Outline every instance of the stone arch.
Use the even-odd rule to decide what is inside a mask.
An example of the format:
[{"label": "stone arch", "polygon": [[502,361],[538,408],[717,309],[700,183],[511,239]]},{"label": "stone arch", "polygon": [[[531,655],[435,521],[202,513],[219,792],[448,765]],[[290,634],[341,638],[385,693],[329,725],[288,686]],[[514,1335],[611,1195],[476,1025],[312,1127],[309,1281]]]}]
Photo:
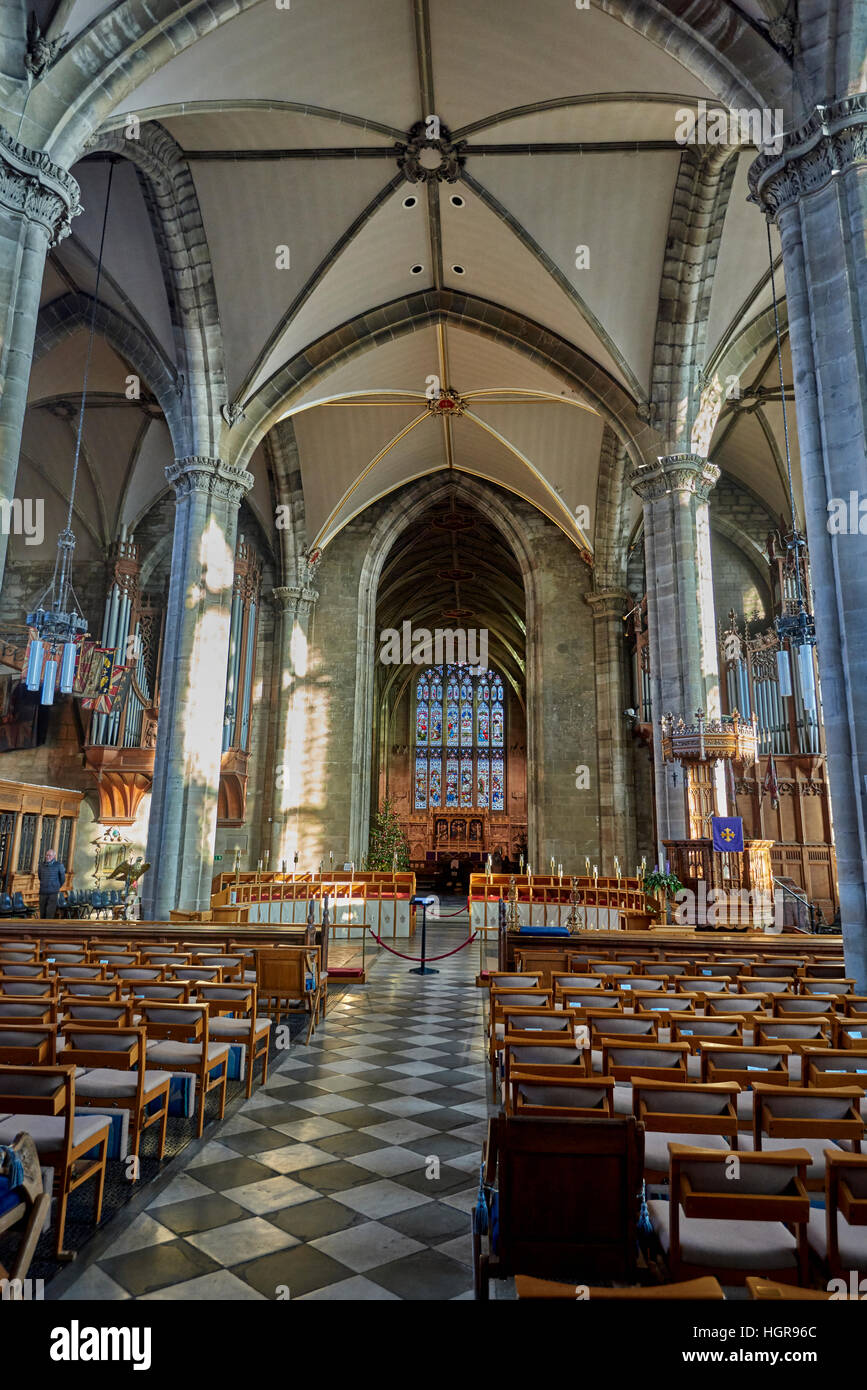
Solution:
[{"label": "stone arch", "polygon": [[471,295],[445,290],[427,290],[373,309],[328,332],[285,364],[245,404],[244,430],[236,428],[227,439],[227,458],[236,466],[245,466],[261,438],[298,398],[337,367],[383,342],[392,341],[440,322],[462,328],[505,344],[556,374],[603,415],[627,450],[634,465],[655,461],[661,450],[659,435],[646,421],[624,388],[595,363],[592,358],[552,331],[500,305]]},{"label": "stone arch", "polygon": [[[199,39],[263,0],[190,0],[180,4],[170,0],[126,0],[98,18],[73,41],[53,65],[50,82],[37,84],[29,97],[20,137],[33,148],[45,148],[60,164],[74,163],[91,133],[138,84]],[[792,100],[792,71],[786,56],[756,27],[734,9],[692,4],[692,0],[672,0],[666,7],[650,0],[599,0],[599,8],[672,56],[709,87],[717,99],[732,107],[772,104],[788,109]]]},{"label": "stone arch", "polygon": [[[138,327],[101,301],[96,304],[95,329],[117,352],[131,364],[152,389],[175,443],[183,437],[178,380],[171,364],[157,344]],[[79,329],[89,327],[94,302],[92,297],[84,293],[69,293],[49,302],[40,310],[32,360],[37,361]]]},{"label": "stone arch", "polygon": [[138,139],[127,139],[121,130],[101,132],[88,144],[89,152],[102,151],[128,159],[138,171],[163,272],[183,392],[179,403],[185,434],[175,440],[176,456],[219,456],[221,409],[228,402],[224,355],[214,276],[201,211],[189,166],[178,144],[164,128],[155,122],[142,125]]},{"label": "stone arch", "polygon": [[541,682],[541,653],[537,639],[539,599],[532,546],[519,517],[511,511],[495,489],[480,480],[431,475],[403,489],[392,500],[374,527],[363,563],[359,585],[350,823],[350,854],[358,863],[366,849],[371,802],[371,758],[374,710],[375,615],[379,580],[390,550],[402,531],[436,502],[455,495],[484,515],[502,534],[516,558],[524,585],[527,639],[526,672],[528,845],[535,861],[539,863],[541,848],[537,816],[539,776],[541,771],[539,709]]}]

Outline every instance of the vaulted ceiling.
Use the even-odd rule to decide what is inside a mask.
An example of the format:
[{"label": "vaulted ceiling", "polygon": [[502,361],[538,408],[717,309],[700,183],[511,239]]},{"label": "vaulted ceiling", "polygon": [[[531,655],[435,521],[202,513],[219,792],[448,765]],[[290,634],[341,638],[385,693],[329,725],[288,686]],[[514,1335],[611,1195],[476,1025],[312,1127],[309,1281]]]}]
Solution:
[{"label": "vaulted ceiling", "polygon": [[[586,553],[595,550],[600,451],[606,422],[631,410],[652,419],[666,262],[686,152],[676,141],[677,111],[720,94],[686,65],[690,47],[673,17],[665,48],[596,3],[584,11],[563,0],[497,0],[496,5],[443,0],[295,0],[285,9],[255,2],[143,76],[102,124],[103,136],[156,122],[179,147],[202,219],[197,257],[210,262],[233,441],[260,420],[292,416],[304,494],[307,544],[325,545],[368,503],[426,473],[452,469],[488,479],[539,506]],[[178,381],[175,289],[166,283],[165,231],[144,175],[130,157],[115,163],[100,295],[107,316],[130,331],[99,343],[92,373],[84,474],[78,499],[84,553],[98,554],[123,521],[132,528],[167,488],[163,472],[174,447],[141,355]],[[90,153],[74,166],[86,210],[47,265],[19,492],[50,471],[60,511],[71,463],[69,405],[80,391],[87,305],[92,296],[109,164],[98,131]],[[716,207],[701,369],[724,364],[771,303],[764,221],[746,202],[746,171],[755,151],[733,151],[731,188]],[[723,410],[709,452],[777,513],[784,502],[782,419],[770,345],[738,368],[750,396]],[[270,537],[278,494],[261,439],[250,433],[249,465],[257,481],[249,503]],[[95,0],[41,6],[44,22],[74,38],[96,31],[106,6]],[[772,4],[727,5],[717,7],[745,17],[760,57]],[[405,178],[408,133],[435,112],[442,146],[418,136],[422,153]],[[426,176],[442,155],[455,179]],[[436,409],[438,390],[452,391],[454,408]],[[130,400],[128,378],[142,374],[141,396]],[[779,55],[767,44],[767,71],[775,73]],[[628,520],[638,520],[638,501],[627,497]],[[776,234],[777,291],[784,293]]]}]

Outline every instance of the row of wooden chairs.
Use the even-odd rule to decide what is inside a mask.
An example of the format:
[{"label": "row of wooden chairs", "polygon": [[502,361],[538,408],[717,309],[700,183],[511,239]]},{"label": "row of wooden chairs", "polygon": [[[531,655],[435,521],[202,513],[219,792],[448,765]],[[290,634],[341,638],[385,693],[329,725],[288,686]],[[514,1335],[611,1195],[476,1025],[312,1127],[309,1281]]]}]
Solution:
[{"label": "row of wooden chairs", "polygon": [[[483,1154],[479,1204],[486,1219],[473,1222],[476,1297],[487,1298],[489,1278],[512,1275],[556,1279],[574,1279],[636,1281],[639,1201],[644,1164],[645,1124],[634,1116],[560,1119],[500,1115],[491,1120]],[[824,1154],[825,1211],[811,1209],[807,1177],[812,1155],[798,1145],[769,1152],[668,1143],[669,1201],[650,1200],[649,1217],[674,1280],[714,1278],[730,1286],[759,1278],[787,1286],[806,1286],[811,1279],[843,1278],[850,1270],[867,1271],[867,1157],[828,1147]]]}]

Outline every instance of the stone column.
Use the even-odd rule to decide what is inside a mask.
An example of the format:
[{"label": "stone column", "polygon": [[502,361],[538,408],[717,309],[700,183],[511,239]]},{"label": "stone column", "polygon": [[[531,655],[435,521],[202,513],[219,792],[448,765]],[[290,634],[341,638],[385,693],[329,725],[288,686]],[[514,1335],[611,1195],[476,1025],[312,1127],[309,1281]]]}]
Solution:
[{"label": "stone column", "polygon": [[179,460],[165,470],[176,495],[176,512],[162,672],[158,732],[146,858],[152,866],[143,883],[143,916],[164,921],[173,907],[198,911],[209,908],[216,826],[238,509],[241,500],[254,481],[252,475],[213,458],[195,457]]},{"label": "stone column", "polygon": [[867,991],[867,606],[864,601],[867,547],[867,95],[862,92],[817,109],[806,123],[785,138],[782,153],[758,158],[749,172],[753,199],[779,227],[783,254],[806,527],[811,567],[819,670],[847,971],[856,978],[859,992]]},{"label": "stone column", "polygon": [[681,454],[658,459],[657,466],[634,470],[629,481],[643,501],[657,824],[660,857],[662,840],[689,838],[685,773],[679,764],[664,764],[662,757],[660,719],[667,711],[690,722],[699,706],[711,717],[718,717],[721,711],[712,582],[708,497],[718,478],[720,470],[701,455]]},{"label": "stone column", "polygon": [[[11,500],[14,495],[44,265],[48,249],[69,234],[71,219],[81,212],[77,182],[43,153],[25,148],[0,127],[0,500]],[[8,535],[0,527],[0,583],[4,572]]]},{"label": "stone column", "polygon": [[[299,869],[315,870],[316,866],[305,859],[306,827],[299,823],[303,808],[315,795],[315,789],[311,786],[308,766],[309,748],[308,710],[309,692],[307,682],[309,660],[308,645],[311,621],[319,594],[307,583],[273,589],[273,597],[279,611],[277,725],[275,756],[275,791],[271,833],[271,863],[275,868],[284,858],[291,872],[295,851],[299,852]],[[307,579],[312,579],[312,568]]]},{"label": "stone column", "polygon": [[628,729],[625,716],[623,616],[627,609],[629,596],[626,590],[611,589],[592,592],[585,596],[593,614],[595,659],[600,825],[600,855],[608,873],[615,854],[620,857],[625,873],[631,872],[636,848],[631,800],[632,780],[629,764]]}]

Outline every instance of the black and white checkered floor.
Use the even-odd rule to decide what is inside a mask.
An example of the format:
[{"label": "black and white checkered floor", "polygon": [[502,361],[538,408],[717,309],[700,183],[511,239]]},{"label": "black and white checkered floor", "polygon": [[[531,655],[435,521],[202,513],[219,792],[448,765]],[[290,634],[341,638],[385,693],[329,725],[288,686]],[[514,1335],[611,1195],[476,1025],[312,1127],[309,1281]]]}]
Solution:
[{"label": "black and white checkered floor", "polygon": [[[142,1195],[142,1210],[118,1218],[64,1276],[54,1296],[66,1299],[219,1299],[453,1300],[472,1297],[470,1215],[477,1193],[480,1150],[488,1114],[483,1023],[483,993],[474,986],[479,950],[473,946],[437,963],[439,974],[422,977],[408,972],[410,963],[380,950],[364,986],[352,986],[334,1001],[309,1046],[295,1040],[261,1089],[179,1158],[171,1174]],[[447,951],[466,935],[465,916],[428,931],[428,952]]]}]

